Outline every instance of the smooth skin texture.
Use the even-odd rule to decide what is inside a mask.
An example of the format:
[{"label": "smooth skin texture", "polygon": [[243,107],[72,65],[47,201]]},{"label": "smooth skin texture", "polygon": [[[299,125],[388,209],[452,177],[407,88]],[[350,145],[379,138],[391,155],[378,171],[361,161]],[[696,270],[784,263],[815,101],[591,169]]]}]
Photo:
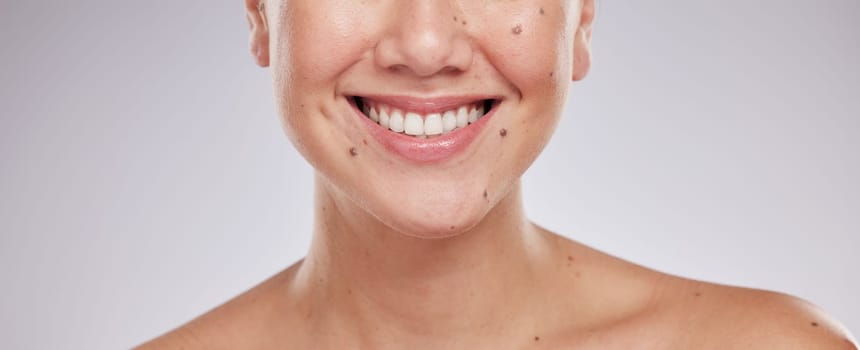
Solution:
[{"label": "smooth skin texture", "polygon": [[[312,244],[307,257],[252,289],[183,326],[145,344],[138,349],[527,349],[857,349],[847,332],[811,304],[777,293],[710,284],[667,275],[612,257],[540,227],[525,217],[519,179],[548,142],[561,115],[571,81],[584,79],[591,63],[590,44],[595,7],[594,0],[269,0],[261,7],[259,0],[246,0],[251,52],[259,66],[271,66],[275,94],[287,136],[315,169],[315,224]],[[365,132],[349,103],[349,96],[402,95],[423,98],[476,94],[496,96],[502,101],[488,125],[466,152],[438,164],[415,164],[393,156]]]}]

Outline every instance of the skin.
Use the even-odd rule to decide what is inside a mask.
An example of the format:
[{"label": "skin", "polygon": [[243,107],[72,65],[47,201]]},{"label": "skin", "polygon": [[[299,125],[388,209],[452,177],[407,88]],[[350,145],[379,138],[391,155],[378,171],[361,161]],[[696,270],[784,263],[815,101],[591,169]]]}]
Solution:
[{"label": "skin", "polygon": [[[272,66],[274,90],[287,136],[316,170],[314,240],[306,258],[241,295],[181,327],[142,345],[138,349],[461,349],[577,348],[582,349],[856,349],[848,333],[814,306],[792,297],[770,292],[717,285],[667,275],[615,258],[549,231],[531,222],[523,212],[520,177],[548,142],[559,120],[570,82],[583,79],[589,70],[594,0],[449,0],[311,0],[269,1],[261,8],[259,0],[246,0],[251,52],[259,66]],[[371,94],[405,95],[419,97],[490,94],[502,101],[486,129],[468,151],[436,165],[414,164],[392,156],[360,127],[346,97]]]}]

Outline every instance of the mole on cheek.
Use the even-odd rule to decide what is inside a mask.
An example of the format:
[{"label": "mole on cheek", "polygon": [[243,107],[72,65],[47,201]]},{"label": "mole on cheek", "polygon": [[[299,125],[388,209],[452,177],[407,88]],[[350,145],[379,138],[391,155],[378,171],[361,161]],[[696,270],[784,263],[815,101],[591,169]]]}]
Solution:
[{"label": "mole on cheek", "polygon": [[485,200],[488,196],[487,190],[485,189],[483,193],[483,198],[485,198]]},{"label": "mole on cheek", "polygon": [[355,147],[351,147],[349,150],[349,154],[353,157],[357,156],[358,154],[357,149]]},{"label": "mole on cheek", "polygon": [[539,11],[540,15],[544,15],[544,13],[545,13],[543,8],[541,7]]},{"label": "mole on cheek", "polygon": [[499,133],[501,137],[505,137],[507,134],[507,130],[503,128],[504,129],[501,129]]},{"label": "mole on cheek", "polygon": [[512,32],[514,35],[518,35],[522,33],[522,28],[519,24],[512,28]]}]

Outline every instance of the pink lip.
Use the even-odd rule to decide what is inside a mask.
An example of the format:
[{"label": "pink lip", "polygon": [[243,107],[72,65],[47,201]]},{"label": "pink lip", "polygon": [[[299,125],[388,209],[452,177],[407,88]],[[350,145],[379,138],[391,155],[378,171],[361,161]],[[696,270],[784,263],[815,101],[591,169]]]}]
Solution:
[{"label": "pink lip", "polygon": [[[417,163],[427,164],[446,160],[465,150],[478,136],[495,113],[498,102],[495,102],[490,111],[474,123],[434,138],[422,139],[402,134],[396,133],[384,128],[364,115],[357,107],[355,103],[351,103],[354,112],[361,119],[371,135],[388,150],[406,160]],[[462,105],[481,100],[480,98],[465,98],[455,97],[426,100],[421,99],[384,97],[370,97],[371,100],[381,102],[393,107],[424,113],[429,113],[453,109]]]}]

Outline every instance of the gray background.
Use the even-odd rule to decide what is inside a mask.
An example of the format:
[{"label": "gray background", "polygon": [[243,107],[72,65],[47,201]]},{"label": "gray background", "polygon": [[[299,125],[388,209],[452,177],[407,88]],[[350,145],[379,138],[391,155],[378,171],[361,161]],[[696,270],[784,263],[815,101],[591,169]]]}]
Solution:
[{"label": "gray background", "polygon": [[[274,108],[268,71],[255,68],[247,51],[247,32],[241,1],[4,1],[0,2],[0,272],[0,349],[105,349],[129,347],[192,318],[270,276],[301,257],[309,243],[311,170],[282,134]],[[568,111],[550,145],[524,178],[527,209],[534,221],[612,254],[668,272],[706,280],[784,291],[811,300],[842,320],[855,334],[860,332],[860,237],[860,73],[860,2],[853,0],[605,1],[601,5],[594,37],[595,66],[587,81],[574,86]]]}]

